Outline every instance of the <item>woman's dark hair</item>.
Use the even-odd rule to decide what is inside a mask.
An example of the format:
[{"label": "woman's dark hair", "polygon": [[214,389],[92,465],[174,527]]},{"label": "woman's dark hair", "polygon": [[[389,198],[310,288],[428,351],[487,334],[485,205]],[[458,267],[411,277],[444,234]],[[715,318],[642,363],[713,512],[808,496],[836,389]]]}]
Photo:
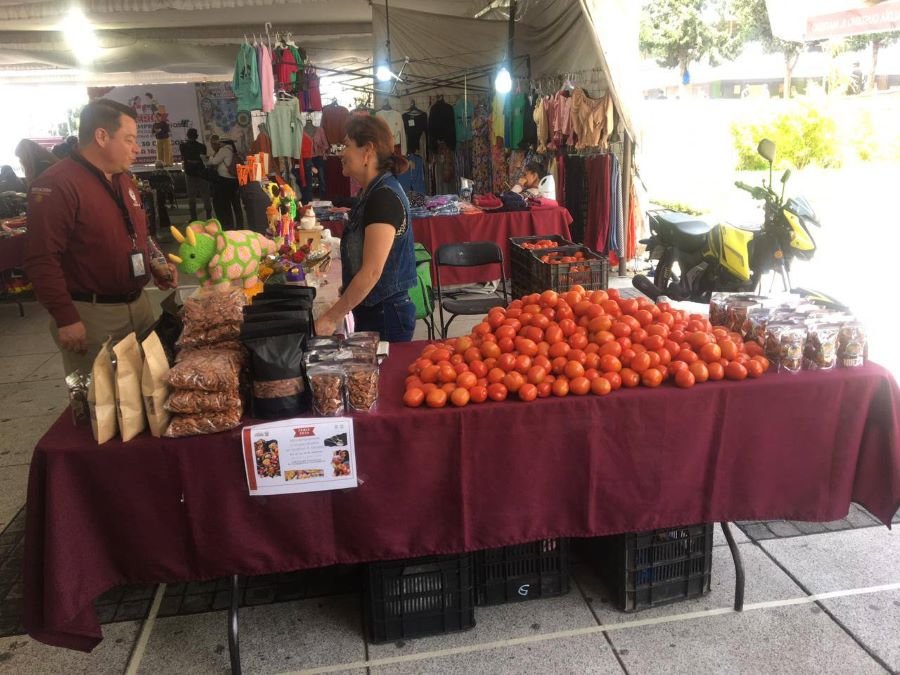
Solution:
[{"label": "woman's dark hair", "polygon": [[196,140],[198,137],[198,133],[197,129],[193,128],[189,128],[187,131],[186,135],[188,139],[192,140]]},{"label": "woman's dark hair", "polygon": [[97,99],[88,103],[81,111],[78,138],[81,145],[88,145],[94,141],[95,130],[102,128],[112,135],[121,127],[122,116],[130,117],[136,121],[137,115],[133,109],[118,102],[107,99]]},{"label": "woman's dark hair", "polygon": [[17,146],[15,150],[15,154],[19,159],[25,175],[26,184],[30,186],[33,181],[47,168],[59,160],[56,156],[30,139],[22,139]]},{"label": "woman's dark hair", "polygon": [[354,116],[347,123],[346,134],[358,147],[371,143],[377,156],[379,171],[389,171],[396,175],[406,172],[409,166],[408,160],[404,157],[394,154],[394,135],[385,121],[377,117],[368,117]]},{"label": "woman's dark hair", "polygon": [[542,179],[546,174],[544,167],[541,163],[537,162],[528,162],[524,167],[524,171],[533,173],[537,174]]}]

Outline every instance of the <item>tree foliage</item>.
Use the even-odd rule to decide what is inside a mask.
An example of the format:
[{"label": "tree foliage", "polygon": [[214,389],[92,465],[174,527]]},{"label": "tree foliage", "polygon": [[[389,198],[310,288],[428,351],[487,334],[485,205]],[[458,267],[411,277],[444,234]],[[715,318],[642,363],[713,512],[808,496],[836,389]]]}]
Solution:
[{"label": "tree foliage", "polygon": [[728,18],[728,3],[724,0],[655,0],[643,8],[640,31],[640,45],[643,52],[655,58],[659,66],[672,68],[677,67],[683,77],[691,63],[707,58],[713,66],[724,60],[731,60],[739,54],[743,42],[733,24]]}]

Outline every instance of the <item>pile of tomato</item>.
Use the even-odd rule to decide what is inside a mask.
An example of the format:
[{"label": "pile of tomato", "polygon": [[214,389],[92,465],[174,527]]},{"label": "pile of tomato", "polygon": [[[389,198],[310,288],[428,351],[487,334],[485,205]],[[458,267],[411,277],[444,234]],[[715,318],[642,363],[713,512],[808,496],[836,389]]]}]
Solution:
[{"label": "pile of tomato", "polygon": [[658,387],[668,380],[683,389],[712,380],[758,378],[771,366],[757,342],[744,342],[740,334],[719,326],[713,327],[704,315],[684,313],[664,302],[656,304],[648,299],[621,298],[616,290],[587,292],[580,286],[574,286],[565,294],[549,290],[513,301],[507,308],[494,307],[469,335],[427,345],[409,368],[403,402],[410,407],[426,406],[436,408],[505,400],[511,396],[528,403],[538,398],[593,395],[605,396],[623,387]]},{"label": "pile of tomato", "polygon": [[534,242],[523,242],[518,245],[524,249],[531,250],[547,248],[555,248],[560,246],[560,243],[547,239],[541,239]]},{"label": "pile of tomato", "polygon": [[585,259],[584,253],[581,251],[577,251],[570,255],[564,255],[559,252],[553,252],[539,257],[541,261],[548,264],[557,264],[570,263],[582,261]]}]

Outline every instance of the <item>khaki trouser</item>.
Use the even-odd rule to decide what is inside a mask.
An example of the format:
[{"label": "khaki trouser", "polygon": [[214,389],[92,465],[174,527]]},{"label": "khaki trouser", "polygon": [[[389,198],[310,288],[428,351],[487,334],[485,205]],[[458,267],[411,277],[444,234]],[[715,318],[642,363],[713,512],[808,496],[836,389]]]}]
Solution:
[{"label": "khaki trouser", "polygon": [[[142,293],[138,299],[129,304],[97,304],[86,302],[73,302],[86,329],[87,337],[87,350],[85,354],[79,354],[61,349],[65,375],[78,370],[85,374],[91,372],[93,362],[106,338],[111,336],[114,342],[123,338],[132,332],[136,332],[140,338],[141,333],[151,327],[154,321],[154,317],[151,303],[146,293]],[[59,347],[58,331],[55,321],[51,321],[50,332]]]}]

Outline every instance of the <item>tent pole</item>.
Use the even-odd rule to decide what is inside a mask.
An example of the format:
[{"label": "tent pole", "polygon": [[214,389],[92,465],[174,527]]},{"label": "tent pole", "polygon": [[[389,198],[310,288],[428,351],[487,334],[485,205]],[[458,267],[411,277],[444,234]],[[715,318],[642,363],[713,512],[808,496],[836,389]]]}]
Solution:
[{"label": "tent pole", "polygon": [[627,239],[629,235],[628,220],[631,210],[632,176],[632,166],[633,144],[630,132],[626,127],[624,131],[623,162],[622,170],[623,176],[622,186],[623,190],[622,199],[623,209],[623,235],[620,239],[622,249],[619,256],[619,267],[618,272],[619,276],[627,276],[627,264],[626,255],[629,247]]}]

